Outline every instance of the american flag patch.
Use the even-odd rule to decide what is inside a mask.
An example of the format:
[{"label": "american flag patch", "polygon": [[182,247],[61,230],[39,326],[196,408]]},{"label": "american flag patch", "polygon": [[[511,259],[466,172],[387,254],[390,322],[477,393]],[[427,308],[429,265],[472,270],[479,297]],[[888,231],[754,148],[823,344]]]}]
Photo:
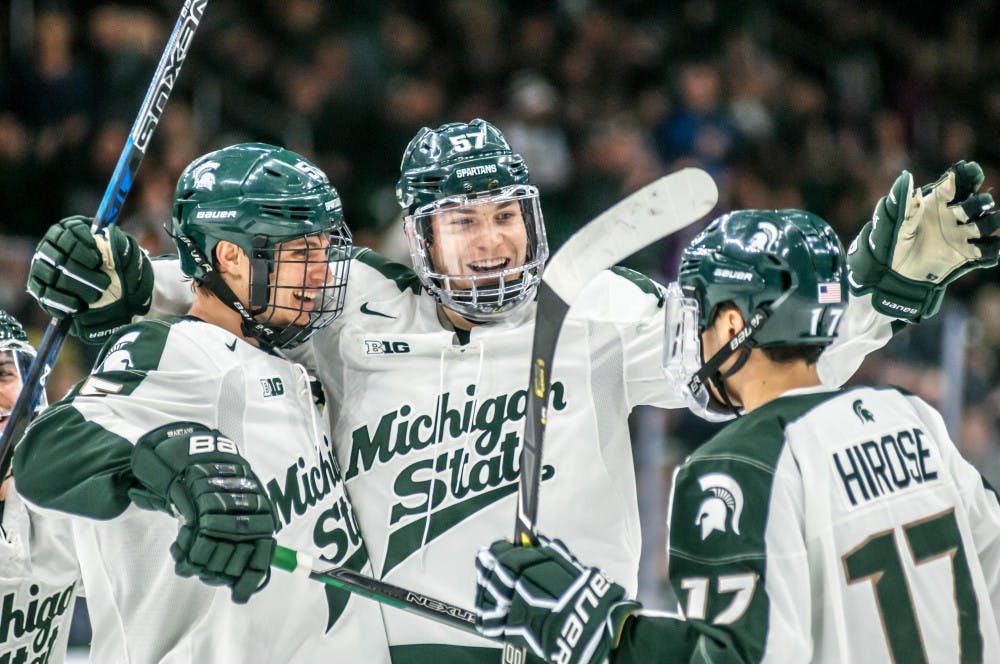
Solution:
[{"label": "american flag patch", "polygon": [[841,303],[841,286],[839,282],[818,283],[818,290],[817,299],[818,303]]}]

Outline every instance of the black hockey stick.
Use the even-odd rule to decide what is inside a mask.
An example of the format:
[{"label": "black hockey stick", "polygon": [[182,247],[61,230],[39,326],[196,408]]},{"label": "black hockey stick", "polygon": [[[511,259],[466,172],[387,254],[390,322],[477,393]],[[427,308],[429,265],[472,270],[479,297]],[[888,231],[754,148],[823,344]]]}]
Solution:
[{"label": "black hockey stick", "polygon": [[[115,224],[127,196],[131,191],[138,169],[176,81],[209,0],[186,0],[166,46],[99,207],[92,228],[95,231]],[[71,317],[51,319],[36,354],[22,385],[22,389],[0,438],[0,478],[6,475],[14,445],[21,439],[40,400],[48,378],[71,325]]]},{"label": "black hockey stick", "polygon": [[642,248],[699,220],[715,207],[718,195],[717,187],[711,177],[700,169],[686,168],[659,179],[627,197],[598,216],[573,235],[548,262],[539,289],[532,349],[524,439],[520,460],[520,478],[514,542],[521,545],[534,545],[537,541],[537,521],[543,436],[545,431],[553,358],[563,322],[573,301],[588,283],[602,271],[615,265]]},{"label": "black hockey stick", "polygon": [[290,572],[342,589],[409,612],[415,613],[467,632],[476,634],[477,614],[473,611],[452,605],[425,595],[380,581],[351,570],[334,565],[282,546],[277,546],[271,566]]}]

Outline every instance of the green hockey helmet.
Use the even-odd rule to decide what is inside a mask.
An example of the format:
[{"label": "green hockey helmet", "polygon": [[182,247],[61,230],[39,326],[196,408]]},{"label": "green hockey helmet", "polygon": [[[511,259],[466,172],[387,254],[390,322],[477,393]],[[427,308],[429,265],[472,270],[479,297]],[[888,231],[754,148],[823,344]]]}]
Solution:
[{"label": "green hockey helmet", "polygon": [[468,123],[448,123],[433,129],[424,126],[410,142],[404,153],[395,194],[405,214],[404,226],[415,270],[423,285],[442,305],[475,322],[487,322],[504,317],[532,299],[549,253],[537,189],[530,184],[528,169],[522,157],[514,152],[498,128],[480,118]]},{"label": "green hockey helmet", "polygon": [[521,155],[514,153],[506,139],[497,127],[481,118],[468,123],[457,122],[444,124],[435,129],[422,127],[405,149],[400,168],[401,174],[396,186],[397,201],[404,210],[411,213],[426,205],[448,196],[464,196],[511,186],[530,184],[528,169]]},{"label": "green hockey helmet", "polygon": [[[35,349],[29,344],[27,336],[22,326],[14,317],[4,310],[0,310],[0,432],[4,428],[23,385],[23,381],[36,354]],[[37,409],[45,408],[46,403],[45,394],[43,389]]]},{"label": "green hockey helmet", "polygon": [[[691,409],[705,416],[703,408],[715,406],[704,383],[711,379],[720,386],[719,366],[738,350],[743,356],[726,376],[739,370],[751,348],[812,345],[822,347],[832,344],[847,304],[848,291],[845,255],[840,240],[825,221],[813,213],[797,210],[740,210],[717,218],[689,244],[682,255],[678,280],[668,288],[664,370],[684,394],[695,399]],[[712,358],[702,358],[699,335],[712,323],[721,305],[729,303],[738,308],[747,324],[744,331]]]},{"label": "green hockey helmet", "polygon": [[[352,237],[343,220],[341,200],[323,172],[306,158],[285,148],[259,143],[244,143],[217,150],[196,159],[182,172],[175,191],[171,231],[180,254],[182,271],[207,287],[243,317],[243,333],[268,347],[290,349],[333,321],[343,307]],[[240,246],[250,259],[249,292],[244,296],[233,294],[213,266],[214,249],[221,240]],[[280,264],[298,264],[299,283],[292,285],[275,283]],[[303,284],[307,272],[313,273],[321,261],[330,266],[321,283]],[[290,242],[303,241],[310,249],[305,256],[286,250]],[[291,322],[281,322],[292,313]]]}]

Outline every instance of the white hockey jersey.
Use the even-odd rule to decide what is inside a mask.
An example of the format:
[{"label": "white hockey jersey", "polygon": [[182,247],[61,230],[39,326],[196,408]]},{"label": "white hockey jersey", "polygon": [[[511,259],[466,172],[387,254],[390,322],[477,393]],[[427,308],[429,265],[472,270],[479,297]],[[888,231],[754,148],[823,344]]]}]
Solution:
[{"label": "white hockey jersey", "polygon": [[2,529],[0,533],[0,664],[39,662],[61,664],[65,659],[69,630],[76,597],[81,594],[82,586],[68,519],[29,512],[13,484],[7,492],[3,506]]},{"label": "white hockey jersey", "polygon": [[814,662],[999,662],[1000,656],[1000,505],[994,492],[953,446],[940,415],[918,398],[890,388],[865,388],[834,392],[818,388],[793,390],[733,423],[691,455],[677,473],[670,514],[669,576],[688,620],[640,616],[627,629],[615,662],[647,662],[652,657],[670,657],[670,661]]},{"label": "white hockey jersey", "polygon": [[216,428],[234,440],[268,491],[280,518],[279,543],[367,574],[372,570],[349,503],[344,496],[342,477],[304,368],[262,351],[218,327],[191,319],[168,321],[148,320],[125,329],[104,350],[92,374],[36,420],[19,448],[15,468],[23,493],[39,505],[108,520],[73,518],[73,529],[94,629],[93,662],[313,662],[343,659],[373,663],[389,661],[382,616],[376,603],[283,571],[274,571],[267,586],[242,606],[231,602],[229,588],[216,588],[176,575],[169,549],[177,534],[177,520],[164,513],[140,510],[128,502],[128,467],[132,446],[146,431],[174,421],[191,420]]},{"label": "white hockey jersey", "polygon": [[[377,574],[384,580],[462,606],[472,607],[475,586],[474,555],[479,547],[512,534],[535,309],[534,303],[501,323],[475,326],[464,340],[441,324],[435,301],[421,289],[413,272],[364,249],[351,268],[345,312],[331,327],[318,333],[295,357],[312,368],[330,394],[333,443]],[[539,530],[558,534],[581,559],[600,566],[635,595],[641,545],[636,490],[627,416],[636,404],[683,408],[683,399],[672,391],[661,371],[664,319],[660,287],[633,271],[618,269],[605,272],[586,287],[564,323],[555,360],[540,493]],[[889,319],[876,315],[864,299],[853,303],[844,319],[840,343],[825,354],[820,372],[831,385],[847,380],[868,352],[883,345],[891,335]],[[496,644],[388,607],[383,610],[393,655],[401,661],[441,655],[447,651],[430,643],[496,649]],[[497,661],[497,654],[483,651],[483,661]]]},{"label": "white hockey jersey", "polygon": [[[367,249],[357,249],[352,263],[344,312],[335,323],[292,352],[293,358],[313,370],[327,391],[334,447],[377,575],[385,581],[464,607],[473,607],[475,583],[474,556],[479,547],[513,534],[520,452],[535,312],[534,302],[501,323],[478,325],[468,333],[456,333],[443,323],[435,300],[423,290],[414,272]],[[557,533],[580,558],[603,568],[632,595],[636,593],[641,540],[636,490],[627,415],[638,404],[680,409],[685,403],[662,375],[664,316],[661,287],[634,271],[617,268],[601,274],[581,293],[565,321],[554,361],[553,384],[545,443],[538,524],[541,531]],[[382,607],[394,661],[498,661],[498,644],[390,607]],[[838,386],[850,377],[867,354],[884,345],[892,335],[891,320],[874,312],[867,297],[851,299],[836,344],[825,351],[819,369],[825,385]],[[153,309],[157,314],[184,310],[191,298],[175,261],[153,261],[156,276]]]}]

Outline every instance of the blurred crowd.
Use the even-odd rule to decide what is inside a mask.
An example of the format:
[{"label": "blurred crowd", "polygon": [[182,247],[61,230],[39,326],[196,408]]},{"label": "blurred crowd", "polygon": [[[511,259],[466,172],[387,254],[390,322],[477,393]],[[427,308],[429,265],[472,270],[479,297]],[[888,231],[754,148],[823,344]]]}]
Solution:
[{"label": "blurred crowd", "polygon": [[[619,197],[682,165],[699,165],[714,174],[722,192],[719,209],[803,207],[824,216],[848,243],[904,167],[927,183],[958,158],[977,159],[985,168],[988,188],[1000,182],[1000,41],[993,36],[1000,17],[1000,4],[990,0],[908,4],[830,0],[695,0],[653,3],[639,0],[412,0],[212,0],[126,207],[122,224],[154,255],[172,249],[161,224],[169,220],[172,186],[183,167],[196,155],[237,141],[256,140],[281,144],[308,155],[324,168],[340,192],[356,241],[407,260],[393,190],[403,147],[420,126],[483,117],[497,124],[527,161],[538,186],[553,246]],[[0,304],[40,329],[45,320],[23,293],[26,269],[36,240],[47,226],[67,214],[95,212],[176,16],[182,0],[100,1],[11,0],[0,7],[0,225]],[[906,331],[863,367],[859,381],[901,384],[942,407],[947,399],[960,405],[953,424],[966,453],[993,479],[1000,479],[998,416],[1000,412],[1000,295],[994,270],[956,283],[945,313],[924,327]],[[688,234],[666,240],[634,257],[633,267],[668,279]],[[706,429],[675,411],[662,414],[670,460],[697,443]],[[71,345],[50,391],[56,398],[85,368],[94,351]],[[957,347],[958,362],[947,371],[943,357]]]}]

